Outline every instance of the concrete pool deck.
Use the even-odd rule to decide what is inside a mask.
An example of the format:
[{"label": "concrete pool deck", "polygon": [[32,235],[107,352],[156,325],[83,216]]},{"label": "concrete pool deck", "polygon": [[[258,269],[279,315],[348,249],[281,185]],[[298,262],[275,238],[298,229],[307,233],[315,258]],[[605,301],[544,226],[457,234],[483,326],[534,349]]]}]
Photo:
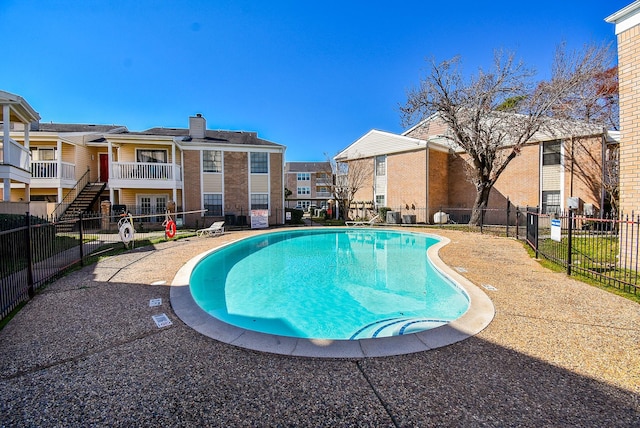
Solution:
[{"label": "concrete pool deck", "polygon": [[[516,426],[640,426],[640,308],[638,304],[542,268],[515,240],[454,231],[427,229],[452,241],[439,251],[442,260],[486,292],[496,309],[493,321],[477,335],[445,347],[398,356],[371,358],[322,359],[271,354],[240,348],[205,337],[181,321],[170,304],[170,285],[179,269],[194,256],[253,232],[232,232],[216,238],[191,238],[144,248],[110,258],[67,275],[40,292],[0,333],[0,426]],[[165,314],[172,324],[158,329],[152,317]],[[160,306],[150,306],[151,299],[162,298]]]}]

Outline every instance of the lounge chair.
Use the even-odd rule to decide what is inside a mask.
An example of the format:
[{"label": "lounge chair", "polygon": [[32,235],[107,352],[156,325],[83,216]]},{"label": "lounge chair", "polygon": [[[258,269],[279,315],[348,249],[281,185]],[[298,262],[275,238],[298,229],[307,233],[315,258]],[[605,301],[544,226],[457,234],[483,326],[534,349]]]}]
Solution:
[{"label": "lounge chair", "polygon": [[199,236],[213,236],[222,235],[224,232],[224,221],[218,221],[220,222],[215,222],[212,224],[207,228],[201,229],[196,231],[196,235]]},{"label": "lounge chair", "polygon": [[359,221],[348,221],[344,223],[348,226],[370,226],[374,225],[377,221],[380,215],[376,215],[369,220],[367,221],[363,220]]}]

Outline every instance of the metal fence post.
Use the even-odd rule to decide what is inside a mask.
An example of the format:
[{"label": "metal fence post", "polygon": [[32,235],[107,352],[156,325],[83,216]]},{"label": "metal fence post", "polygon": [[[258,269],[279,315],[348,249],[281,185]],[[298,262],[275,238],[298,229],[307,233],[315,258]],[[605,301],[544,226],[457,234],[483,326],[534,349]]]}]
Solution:
[{"label": "metal fence post", "polygon": [[506,237],[509,237],[509,227],[510,209],[510,201],[508,196],[507,198],[506,219]]},{"label": "metal fence post", "polygon": [[31,236],[31,226],[30,213],[26,212],[26,235],[27,263],[27,276],[28,294],[30,298],[33,298],[35,295],[34,278],[33,271],[33,265],[32,248],[33,248]]},{"label": "metal fence post", "polygon": [[571,276],[572,260],[572,238],[573,222],[574,214],[573,209],[569,208],[569,221],[568,230],[567,247],[568,245],[567,254],[567,275]]},{"label": "metal fence post", "polygon": [[516,216],[515,220],[516,234],[516,240],[519,240],[519,224],[520,210],[518,206],[516,206]]},{"label": "metal fence post", "polygon": [[80,262],[81,266],[84,266],[84,258],[83,237],[83,214],[81,211],[79,214],[79,231],[80,251]]}]

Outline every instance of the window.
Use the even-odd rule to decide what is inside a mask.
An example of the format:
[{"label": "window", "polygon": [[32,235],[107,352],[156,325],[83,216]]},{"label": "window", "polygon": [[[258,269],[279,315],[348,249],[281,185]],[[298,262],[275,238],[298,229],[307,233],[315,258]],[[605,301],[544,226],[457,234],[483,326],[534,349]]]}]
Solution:
[{"label": "window", "polygon": [[56,148],[50,147],[52,148],[43,148],[32,147],[31,150],[32,161],[51,161],[56,160]]},{"label": "window", "polygon": [[251,197],[251,210],[258,210],[263,209],[261,210],[267,209],[269,208],[268,199],[268,194],[252,194]]},{"label": "window", "polygon": [[310,195],[311,191],[310,192],[310,187],[298,187],[297,190],[297,194],[300,195]]},{"label": "window", "polygon": [[251,173],[268,173],[268,154],[266,153],[250,152],[250,165]]},{"label": "window", "polygon": [[203,172],[220,173],[222,172],[222,151],[203,150]]},{"label": "window", "polygon": [[297,181],[310,181],[310,173],[297,173]]},{"label": "window", "polygon": [[168,156],[167,154],[167,150],[147,149],[136,149],[136,161],[143,163],[167,163]]},{"label": "window", "polygon": [[375,160],[376,172],[376,176],[385,176],[386,174],[386,155],[382,155],[384,156],[377,156]]},{"label": "window", "polygon": [[376,206],[379,207],[385,206],[385,195],[376,195]]},{"label": "window", "polygon": [[542,212],[545,214],[554,214],[560,212],[560,191],[542,191]]},{"label": "window", "polygon": [[207,209],[204,216],[222,216],[222,194],[204,194],[204,209]]},{"label": "window", "polygon": [[543,165],[560,165],[561,161],[561,143],[558,139],[554,141],[546,142],[543,143]]}]

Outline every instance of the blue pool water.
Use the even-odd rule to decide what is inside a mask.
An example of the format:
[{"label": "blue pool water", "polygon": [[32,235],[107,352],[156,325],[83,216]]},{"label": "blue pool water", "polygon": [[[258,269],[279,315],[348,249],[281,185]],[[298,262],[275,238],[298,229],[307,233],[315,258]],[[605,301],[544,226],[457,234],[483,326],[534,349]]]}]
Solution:
[{"label": "blue pool water", "polygon": [[268,233],[243,240],[225,247],[208,255],[197,264],[190,278],[191,293],[197,304],[211,315],[229,324],[264,333],[314,339],[339,339],[343,340],[402,335],[440,326],[460,317],[469,308],[469,299],[465,292],[435,269],[428,260],[426,253],[428,247],[438,242],[435,238],[422,234],[371,229],[329,228]]}]

